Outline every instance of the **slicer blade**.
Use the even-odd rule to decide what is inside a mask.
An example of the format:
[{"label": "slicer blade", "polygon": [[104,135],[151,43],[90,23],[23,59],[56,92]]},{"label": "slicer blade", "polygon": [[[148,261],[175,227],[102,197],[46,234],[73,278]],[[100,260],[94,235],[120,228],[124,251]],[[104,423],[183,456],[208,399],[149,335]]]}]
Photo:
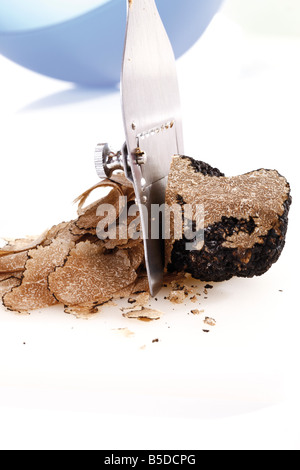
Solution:
[{"label": "slicer blade", "polygon": [[[179,90],[174,52],[160,17],[154,0],[128,0],[128,9],[127,28],[123,61],[121,84],[123,113],[129,164],[138,205],[140,210],[145,250],[145,258],[150,290],[153,297],[162,287],[164,268],[164,242],[162,232],[159,237],[154,237],[153,233],[158,233],[157,224],[162,224],[157,217],[153,220],[152,211],[153,205],[164,205],[166,188],[172,155],[184,154],[183,145],[183,137]],[[141,160],[141,155],[148,157]]]}]

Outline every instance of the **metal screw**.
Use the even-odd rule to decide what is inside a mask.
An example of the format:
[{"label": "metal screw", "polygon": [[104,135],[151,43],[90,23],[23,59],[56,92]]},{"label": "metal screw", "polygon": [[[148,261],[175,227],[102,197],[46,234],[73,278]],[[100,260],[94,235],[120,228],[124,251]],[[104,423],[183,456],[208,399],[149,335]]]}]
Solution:
[{"label": "metal screw", "polygon": [[147,157],[146,153],[139,148],[137,148],[135,152],[136,157],[136,161],[138,165],[143,165],[147,163]]}]

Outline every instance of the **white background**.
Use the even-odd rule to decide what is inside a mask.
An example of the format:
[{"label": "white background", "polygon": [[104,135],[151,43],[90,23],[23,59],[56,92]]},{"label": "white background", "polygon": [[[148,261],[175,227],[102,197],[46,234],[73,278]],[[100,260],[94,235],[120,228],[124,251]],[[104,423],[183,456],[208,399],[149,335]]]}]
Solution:
[{"label": "white background", "polygon": [[[209,334],[203,333],[203,317],[194,317],[187,314],[192,306],[171,306],[160,297],[156,305],[165,313],[161,321],[146,324],[122,318],[119,308],[108,308],[88,322],[65,315],[61,307],[35,312],[28,316],[18,316],[0,307],[0,448],[7,449],[300,449],[299,417],[299,332],[298,271],[299,261],[298,234],[299,192],[300,38],[289,34],[290,9],[279,16],[266,15],[266,35],[258,34],[262,27],[254,21],[261,11],[252,11],[253,21],[246,21],[234,1],[230,0],[227,8],[217,16],[201,40],[178,63],[185,131],[186,154],[206,161],[231,176],[260,168],[275,168],[289,180],[294,198],[286,247],[280,261],[263,277],[250,280],[236,279],[215,286],[206,300],[202,294],[200,308],[218,321]],[[85,90],[32,73],[0,57],[0,176],[0,237],[16,237],[39,234],[49,226],[75,216],[74,198],[97,181],[93,165],[93,148],[98,141],[108,141],[117,149],[124,139],[118,90]],[[135,334],[126,338],[117,328],[127,328]],[[249,9],[251,1],[244,0],[244,6]]]}]

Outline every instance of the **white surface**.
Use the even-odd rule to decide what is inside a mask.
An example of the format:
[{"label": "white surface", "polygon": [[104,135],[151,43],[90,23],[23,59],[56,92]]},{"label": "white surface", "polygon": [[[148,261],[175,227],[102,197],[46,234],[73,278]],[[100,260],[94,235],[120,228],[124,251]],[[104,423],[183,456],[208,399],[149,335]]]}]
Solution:
[{"label": "white surface", "polygon": [[[262,167],[278,169],[291,183],[294,197],[286,248],[279,262],[263,277],[250,280],[236,279],[215,286],[200,303],[206,314],[198,317],[186,314],[197,305],[173,306],[162,299],[152,304],[166,313],[159,322],[147,323],[124,319],[118,309],[110,308],[87,322],[65,315],[59,307],[21,317],[0,308],[0,448],[67,449],[299,449],[299,308],[297,296],[298,238],[299,152],[300,66],[298,61],[300,40],[248,37],[235,25],[219,14],[201,41],[178,64],[184,114],[186,153],[217,166],[228,175],[239,174]],[[123,143],[123,136],[119,92],[75,89],[65,84],[39,76],[0,58],[1,80],[0,98],[1,212],[0,236],[11,237],[40,233],[49,225],[74,217],[76,208],[70,204],[76,196],[96,182],[93,164],[94,143],[106,140],[117,148]],[[217,324],[208,335],[202,332],[204,316],[216,318]],[[127,338],[115,329],[128,327],[135,335]]]}]

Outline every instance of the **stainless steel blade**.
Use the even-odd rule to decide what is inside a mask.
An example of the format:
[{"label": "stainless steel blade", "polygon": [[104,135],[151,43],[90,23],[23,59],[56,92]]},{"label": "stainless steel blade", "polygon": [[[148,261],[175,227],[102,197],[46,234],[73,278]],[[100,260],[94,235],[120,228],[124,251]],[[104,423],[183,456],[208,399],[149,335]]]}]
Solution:
[{"label": "stainless steel blade", "polygon": [[[151,215],[152,204],[164,205],[167,180],[172,156],[176,154],[183,154],[183,138],[179,91],[174,53],[154,0],[128,0],[128,10],[127,29],[121,82],[123,113],[129,162],[138,204],[140,208],[145,250],[145,257],[150,289],[153,296],[160,290],[162,284],[164,268],[164,240],[151,238],[151,225],[159,223]],[[146,162],[139,157],[144,153],[148,156]],[[147,214],[142,208],[147,207]]]}]

